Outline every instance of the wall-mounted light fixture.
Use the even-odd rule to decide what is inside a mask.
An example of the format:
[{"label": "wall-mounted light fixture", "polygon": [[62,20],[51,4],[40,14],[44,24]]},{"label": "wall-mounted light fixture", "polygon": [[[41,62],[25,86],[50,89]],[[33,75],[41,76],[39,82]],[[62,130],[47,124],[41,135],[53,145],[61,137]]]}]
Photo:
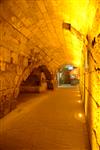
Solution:
[{"label": "wall-mounted light fixture", "polygon": [[71,30],[71,25],[72,24],[68,23],[63,22],[62,26],[64,29]]},{"label": "wall-mounted light fixture", "polygon": [[63,22],[62,25],[63,28],[70,31],[72,33],[77,36],[78,39],[84,41],[86,38],[83,37],[85,36],[76,29],[69,23],[67,23]]}]

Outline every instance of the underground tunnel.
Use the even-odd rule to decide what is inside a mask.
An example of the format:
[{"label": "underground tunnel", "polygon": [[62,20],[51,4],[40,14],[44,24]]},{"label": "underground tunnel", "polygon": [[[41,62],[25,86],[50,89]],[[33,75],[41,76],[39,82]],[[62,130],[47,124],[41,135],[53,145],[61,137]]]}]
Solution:
[{"label": "underground tunnel", "polygon": [[[72,149],[77,150],[81,149],[88,150],[100,150],[100,59],[100,0],[57,0],[0,0],[0,150],[42,150],[68,150]],[[19,105],[18,103],[22,97],[27,100]],[[76,141],[78,136],[79,142]],[[81,140],[81,136],[83,137],[83,141]],[[81,135],[78,135],[79,131]],[[27,134],[27,137],[23,134]]]}]

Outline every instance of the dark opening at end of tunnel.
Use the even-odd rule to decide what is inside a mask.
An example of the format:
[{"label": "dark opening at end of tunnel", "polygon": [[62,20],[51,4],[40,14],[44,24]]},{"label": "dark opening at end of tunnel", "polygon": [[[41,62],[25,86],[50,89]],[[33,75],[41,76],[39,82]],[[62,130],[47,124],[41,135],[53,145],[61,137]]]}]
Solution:
[{"label": "dark opening at end of tunnel", "polygon": [[79,68],[72,65],[64,65],[60,68],[59,69],[57,75],[58,87],[66,87],[73,86],[79,84],[79,79],[80,81],[79,77],[80,78],[79,72]]}]

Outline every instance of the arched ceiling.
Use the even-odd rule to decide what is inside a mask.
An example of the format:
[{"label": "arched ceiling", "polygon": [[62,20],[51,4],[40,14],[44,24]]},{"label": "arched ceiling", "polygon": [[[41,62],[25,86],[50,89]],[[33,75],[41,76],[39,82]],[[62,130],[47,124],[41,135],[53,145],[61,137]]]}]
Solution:
[{"label": "arched ceiling", "polygon": [[1,44],[6,46],[8,48],[13,49],[17,52],[24,53],[28,55],[30,55],[32,50],[40,52],[42,56],[44,52],[48,57],[48,63],[52,64],[54,62],[59,65],[65,64],[73,64],[77,66],[80,64],[81,55],[81,51],[83,46],[83,42],[82,41],[78,39],[76,35],[71,34],[71,32],[66,30],[62,28],[62,23],[64,22],[69,23],[77,30],[81,33],[85,35],[89,32],[92,26],[92,25],[96,10],[96,5],[94,1],[95,0],[0,0],[0,20],[2,23],[1,30],[3,30]]}]

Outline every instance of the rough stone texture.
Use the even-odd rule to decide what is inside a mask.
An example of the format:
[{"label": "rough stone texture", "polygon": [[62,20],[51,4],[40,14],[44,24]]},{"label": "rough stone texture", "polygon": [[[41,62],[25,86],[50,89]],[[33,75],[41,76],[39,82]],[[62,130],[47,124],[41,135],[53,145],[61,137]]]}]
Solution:
[{"label": "rough stone texture", "polygon": [[90,103],[91,105],[91,111],[92,119],[91,126],[92,142],[92,146],[93,150],[97,149],[98,150],[100,149],[100,42],[99,44],[100,37],[96,37],[96,42],[95,46],[91,49],[92,55],[91,57],[90,55],[90,65],[89,74],[90,82],[89,80],[90,84],[89,82],[90,88],[89,90],[90,94],[90,99],[88,99],[92,102]]},{"label": "rough stone texture", "polygon": [[90,0],[89,2],[85,0],[77,0],[77,2],[74,0],[70,1],[64,0],[17,0],[0,0],[0,117],[6,114],[14,108],[16,103],[16,97],[18,96],[20,84],[21,84],[23,80],[25,81],[33,70],[35,68],[37,68],[42,65],[45,65],[50,72],[54,76],[57,70],[61,65],[65,64],[70,63],[75,65],[80,62],[81,51],[83,46],[83,42],[79,42],[79,40],[73,35],[66,31],[62,29],[62,23],[65,22],[71,23],[72,26],[86,36],[88,31],[89,44],[83,48],[84,52],[88,48],[90,52],[89,55],[89,70],[84,69],[84,61],[86,61],[86,56],[83,51],[83,53],[81,73],[81,90],[83,101],[85,97],[85,110],[87,118],[90,122],[91,131],[90,131],[92,139],[91,142],[93,146],[93,150],[97,150],[100,149],[100,130],[99,126],[100,122],[100,84],[99,85],[100,77],[100,39],[98,36],[100,33],[100,4],[99,0]]},{"label": "rough stone texture", "polygon": [[[65,62],[65,55],[63,51],[64,48],[62,46],[61,41],[57,40],[60,38],[56,32],[51,21],[51,19],[48,13],[49,10],[46,9],[46,4],[42,1],[29,1],[28,4],[26,0],[19,1],[10,0],[6,1],[0,1],[0,115],[5,114],[11,110],[11,108],[13,108],[12,104],[15,98],[18,96],[19,91],[19,87],[22,81],[27,79],[34,67],[38,67],[40,65],[46,65],[48,69],[54,73],[58,69],[59,65]],[[53,12],[52,16],[54,14],[54,10]],[[6,109],[7,105],[8,107],[6,111]],[[50,9],[52,8],[47,8]],[[47,25],[50,24],[49,26]],[[56,53],[53,52],[55,51]]]},{"label": "rough stone texture", "polygon": [[[91,142],[92,150],[100,150],[100,33],[97,27],[95,26],[99,23],[98,22],[93,24],[93,28],[94,27],[89,36],[91,37],[88,42],[87,48],[83,52],[82,56],[81,73],[81,81],[80,83],[81,87],[81,91],[83,99],[84,100],[85,98],[85,112],[86,114],[89,127],[90,137]],[[96,17],[100,15],[100,13],[99,11],[97,15],[96,13]],[[100,24],[100,21],[99,22]]]}]

